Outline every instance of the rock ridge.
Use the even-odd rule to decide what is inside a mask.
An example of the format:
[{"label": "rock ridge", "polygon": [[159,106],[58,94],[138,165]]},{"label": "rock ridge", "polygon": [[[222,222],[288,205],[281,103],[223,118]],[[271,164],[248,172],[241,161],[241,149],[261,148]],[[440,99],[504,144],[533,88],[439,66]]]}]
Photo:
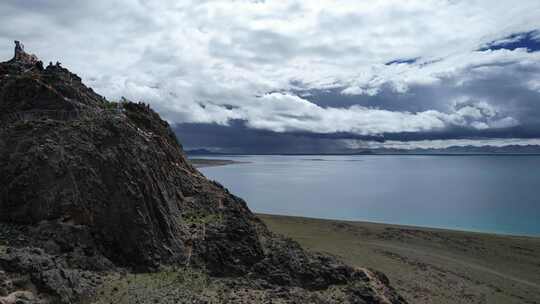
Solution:
[{"label": "rock ridge", "polygon": [[[92,298],[100,300],[97,291],[111,273],[145,273],[158,272],[165,267],[179,267],[200,270],[209,275],[209,280],[231,279],[235,287],[227,292],[236,292],[241,288],[251,295],[282,290],[276,297],[287,303],[406,303],[389,285],[385,276],[377,272],[348,266],[331,257],[305,251],[296,242],[274,234],[253,214],[242,199],[233,195],[219,183],[208,180],[188,162],[181,145],[167,123],[146,104],[127,101],[110,102],[83,84],[80,77],[57,64],[44,67],[37,57],[26,53],[22,44],[16,42],[14,59],[0,64],[0,209],[0,303],[10,303],[14,298],[26,303],[86,303]],[[339,301],[326,297],[327,290],[339,289],[344,298]],[[234,303],[252,303],[239,299]],[[219,303],[228,301],[221,297]]]}]

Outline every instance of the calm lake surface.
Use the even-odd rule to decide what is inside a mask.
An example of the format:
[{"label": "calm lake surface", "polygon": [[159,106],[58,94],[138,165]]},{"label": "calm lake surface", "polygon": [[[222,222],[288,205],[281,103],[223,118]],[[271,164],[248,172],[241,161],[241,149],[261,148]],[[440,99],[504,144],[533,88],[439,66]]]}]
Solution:
[{"label": "calm lake surface", "polygon": [[368,221],[477,231],[540,236],[540,156],[380,156],[221,156],[215,158],[251,162],[218,167],[209,167],[200,169],[206,176],[219,182],[247,201],[254,212],[323,218]]}]

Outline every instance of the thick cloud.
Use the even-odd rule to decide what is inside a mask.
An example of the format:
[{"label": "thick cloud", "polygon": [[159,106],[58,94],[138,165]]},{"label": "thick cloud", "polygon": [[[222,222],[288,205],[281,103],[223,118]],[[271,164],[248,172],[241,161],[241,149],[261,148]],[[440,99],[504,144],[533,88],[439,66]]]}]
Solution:
[{"label": "thick cloud", "polygon": [[502,147],[510,145],[517,146],[540,146],[540,139],[524,139],[492,138],[490,139],[477,139],[473,140],[469,139],[459,139],[437,140],[407,141],[408,142],[398,141],[387,141],[383,143],[348,140],[343,140],[342,143],[349,146],[350,149],[367,148],[379,148],[410,149],[442,149],[450,147],[483,147],[487,146],[494,147]]},{"label": "thick cloud", "polygon": [[[417,148],[445,148],[453,146],[488,146],[499,147],[507,145],[517,145],[522,146],[529,145],[540,146],[540,139],[534,137],[524,138],[512,138],[515,134],[528,135],[517,129],[491,131],[479,130],[472,134],[467,130],[454,130],[450,133],[440,134],[430,134],[427,140],[425,134],[421,136],[417,133],[399,134],[391,134],[385,137],[371,136],[364,136],[348,133],[341,133],[321,134],[301,132],[293,132],[281,133],[264,130],[253,129],[246,126],[245,122],[234,120],[227,127],[214,124],[184,123],[175,126],[175,131],[186,149],[203,148],[212,151],[226,153],[255,154],[290,153],[348,153],[380,148],[412,149]],[[464,134],[468,136],[474,135],[474,138],[450,139],[454,137],[463,137]],[[536,133],[536,137],[540,137],[540,134]]]},{"label": "thick cloud", "polygon": [[123,95],[131,99],[147,101],[171,122],[186,126],[214,124],[226,129],[240,120],[246,129],[279,133],[312,134],[326,143],[329,137],[378,137],[394,140],[465,138],[483,136],[502,138],[539,136],[540,128],[540,30],[540,4],[537,0],[509,1],[409,1],[391,0],[369,1],[225,1],[105,1],[61,0],[52,2],[7,0],[0,3],[0,57],[11,57],[11,40],[19,39],[46,61],[61,59],[65,66],[80,73],[86,83],[113,100]]},{"label": "thick cloud", "polygon": [[186,123],[180,124],[175,127],[175,132],[186,149],[201,148],[217,152],[257,154],[288,153],[342,153],[347,151],[353,144],[356,145],[360,142],[353,140],[344,140],[339,137],[344,135],[328,134],[298,133],[279,133],[270,131],[253,129],[246,126],[243,121],[233,121],[227,126],[222,126],[214,124],[200,124]]}]

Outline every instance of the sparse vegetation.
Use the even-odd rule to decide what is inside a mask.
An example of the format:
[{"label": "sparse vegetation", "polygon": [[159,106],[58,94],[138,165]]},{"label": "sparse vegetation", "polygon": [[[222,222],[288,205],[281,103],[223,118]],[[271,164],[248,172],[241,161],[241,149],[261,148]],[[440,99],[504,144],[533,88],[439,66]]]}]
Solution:
[{"label": "sparse vegetation", "polygon": [[19,121],[17,121],[12,124],[13,128],[17,130],[23,130],[28,129],[32,127],[32,122],[21,120]]},{"label": "sparse vegetation", "polygon": [[189,214],[185,214],[182,218],[187,224],[204,225],[210,224],[212,223],[219,224],[223,222],[223,216],[221,213],[211,214],[191,213],[187,213]]},{"label": "sparse vegetation", "polygon": [[207,303],[213,303],[211,299],[216,296],[216,290],[211,288],[209,278],[204,272],[191,268],[187,267],[185,268],[170,268],[154,273],[133,273],[121,275],[116,273],[108,276],[103,284],[98,290],[96,299],[92,304],[103,304],[116,303],[120,304],[143,303],[196,303],[204,298]]},{"label": "sparse vegetation", "polygon": [[111,102],[106,102],[103,104],[103,108],[106,110],[113,110],[118,109],[119,105],[119,103],[118,102],[110,101]]},{"label": "sparse vegetation", "polygon": [[206,237],[207,226],[211,225],[221,225],[224,221],[222,213],[212,214],[193,213],[189,213],[182,216],[179,220],[180,224],[186,225],[187,230],[190,231],[193,240],[204,240]]},{"label": "sparse vegetation", "polygon": [[[103,304],[160,303],[191,304],[195,303],[206,304],[231,303],[291,303],[289,297],[275,289],[254,288],[247,285],[243,286],[236,283],[237,288],[231,288],[231,284],[235,280],[228,278],[210,278],[205,272],[191,268],[166,269],[155,273],[127,274],[121,275],[116,273],[107,277],[103,285],[99,288],[95,299],[91,304]],[[327,290],[314,291],[311,297],[312,303],[345,303],[347,298],[346,288],[356,288],[351,284],[342,286],[330,286]],[[362,286],[355,287],[362,288]]]}]

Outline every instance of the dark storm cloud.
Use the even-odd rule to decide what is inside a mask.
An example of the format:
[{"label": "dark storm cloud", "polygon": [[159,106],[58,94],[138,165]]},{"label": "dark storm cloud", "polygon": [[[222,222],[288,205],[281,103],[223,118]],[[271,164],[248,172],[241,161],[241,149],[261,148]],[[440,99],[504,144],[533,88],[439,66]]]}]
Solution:
[{"label": "dark storm cloud", "polygon": [[[343,88],[337,88],[321,90],[297,91],[296,93],[304,96],[304,98],[322,107],[349,107],[355,105],[366,107],[377,107],[391,111],[408,112],[420,112],[428,110],[434,110],[449,113],[455,110],[456,104],[482,102],[493,107],[500,116],[513,118],[521,124],[519,129],[514,128],[510,134],[516,135],[521,134],[526,137],[539,133],[540,117],[540,90],[534,86],[534,79],[540,79],[540,67],[535,65],[503,64],[499,65],[494,64],[488,66],[482,65],[469,68],[462,74],[441,78],[438,82],[426,85],[410,85],[406,92],[398,92],[389,84],[382,85],[376,95],[342,95]],[[477,136],[479,130],[468,128],[461,128],[458,133],[460,137],[467,136],[467,132],[472,136]],[[442,132],[427,132],[431,134],[454,134],[456,129],[450,127]],[[485,133],[502,135],[508,128]],[[418,132],[417,138],[425,136],[424,132]],[[393,138],[400,137],[397,133]]]},{"label": "dark storm cloud", "polygon": [[[243,121],[233,121],[229,126],[225,126],[214,124],[207,124],[201,123],[195,124],[191,123],[177,124],[173,128],[177,136],[183,144],[186,150],[203,148],[218,152],[231,153],[262,154],[285,153],[342,153],[348,150],[345,144],[339,141],[341,137],[357,139],[367,139],[356,135],[338,134],[289,133],[281,133],[263,130],[258,130],[247,127]],[[375,138],[368,137],[370,140]]]},{"label": "dark storm cloud", "polygon": [[[457,143],[461,145],[472,145],[480,139],[495,139],[484,141],[486,145],[503,144],[507,141],[511,144],[516,144],[512,139],[521,138],[520,144],[532,144],[537,145],[540,132],[536,129],[525,129],[521,127],[516,127],[498,130],[482,130],[472,131],[468,129],[450,129],[440,132],[418,133],[419,132],[385,134],[381,136],[361,136],[349,133],[318,134],[312,133],[282,133],[248,128],[242,121],[236,121],[227,126],[200,123],[196,124],[190,123],[178,124],[172,127],[186,150],[204,148],[214,152],[249,154],[296,153],[345,153],[350,152],[352,148],[349,143],[352,142],[359,146],[353,148],[358,149],[374,147],[383,147],[387,145],[395,145],[396,141],[404,144],[410,141],[412,149],[420,143],[427,147],[437,147],[442,146],[441,142],[449,142],[448,147]],[[430,141],[437,141],[437,144],[430,145]]]}]

